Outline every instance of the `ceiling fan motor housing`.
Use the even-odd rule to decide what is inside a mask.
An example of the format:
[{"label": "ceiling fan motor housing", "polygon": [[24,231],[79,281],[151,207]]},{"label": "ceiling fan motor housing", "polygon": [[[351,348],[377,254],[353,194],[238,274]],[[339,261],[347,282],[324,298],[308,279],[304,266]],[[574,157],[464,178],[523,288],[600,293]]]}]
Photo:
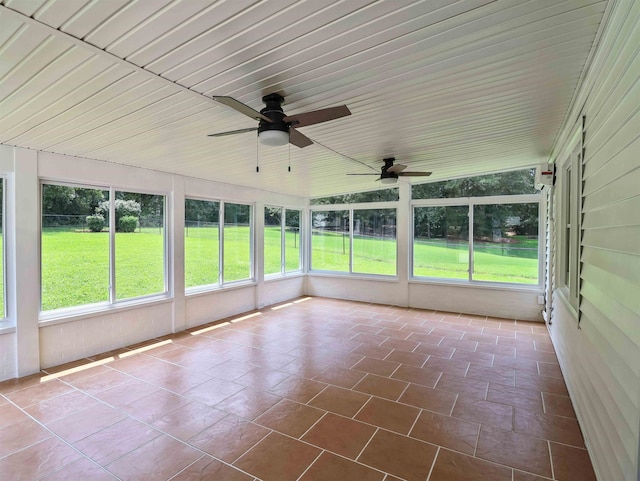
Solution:
[{"label": "ceiling fan motor housing", "polygon": [[388,169],[392,167],[396,158],[392,157],[390,158],[383,158],[384,164],[381,168],[381,175],[380,179],[398,179],[399,176],[394,172],[388,172]]},{"label": "ceiling fan motor housing", "polygon": [[259,112],[272,120],[268,122],[264,120],[259,120],[258,134],[265,131],[271,131],[276,130],[285,132],[289,132],[289,125],[283,120],[285,115],[282,109],[282,104],[284,101],[284,97],[276,93],[272,93],[263,97],[262,99],[266,106]]}]

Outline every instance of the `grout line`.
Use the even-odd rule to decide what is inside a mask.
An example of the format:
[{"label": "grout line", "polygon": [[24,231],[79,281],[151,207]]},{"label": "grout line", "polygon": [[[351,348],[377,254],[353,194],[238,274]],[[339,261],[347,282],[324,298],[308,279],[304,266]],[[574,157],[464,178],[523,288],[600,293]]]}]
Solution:
[{"label": "grout line", "polygon": [[408,437],[411,437],[411,433],[413,430],[418,420],[422,414],[423,410],[423,409],[420,408],[418,413],[407,434]]},{"label": "grout line", "polygon": [[373,434],[365,444],[358,454],[358,455],[353,459],[357,461],[368,446],[372,440],[376,435],[380,429],[381,428],[377,427]]},{"label": "grout line", "polygon": [[298,439],[300,439],[300,440],[310,431],[330,412],[326,411],[325,411],[320,418],[311,425],[305,432],[300,435]]},{"label": "grout line", "polygon": [[320,457],[324,453],[327,451],[323,449],[321,449],[319,454],[316,457],[305,469],[300,475],[297,479],[298,480],[300,480],[306,473],[311,467]]},{"label": "grout line", "polygon": [[551,470],[551,477],[552,479],[556,479],[555,476],[553,461],[551,450],[550,442],[551,441],[547,440],[549,455],[550,464]]},{"label": "grout line", "polygon": [[430,478],[432,473],[437,459],[440,452],[441,448],[439,445],[436,454],[433,459],[431,467],[427,476],[426,481],[429,481]]}]

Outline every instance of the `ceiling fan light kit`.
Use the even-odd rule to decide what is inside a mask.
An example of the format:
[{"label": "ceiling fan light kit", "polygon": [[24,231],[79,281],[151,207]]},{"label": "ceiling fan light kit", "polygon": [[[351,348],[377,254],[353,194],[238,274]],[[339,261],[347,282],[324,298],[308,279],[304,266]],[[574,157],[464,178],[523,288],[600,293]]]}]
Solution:
[{"label": "ceiling fan light kit", "polygon": [[258,127],[248,128],[208,135],[212,137],[224,136],[258,130],[258,139],[261,144],[269,146],[281,146],[290,143],[300,148],[313,144],[312,140],[301,133],[294,127],[302,127],[340,118],[351,114],[346,105],[327,108],[289,116],[285,114],[282,108],[284,97],[277,93],[272,93],[261,97],[266,106],[259,112],[236,99],[226,96],[214,96],[213,99],[259,122]]}]

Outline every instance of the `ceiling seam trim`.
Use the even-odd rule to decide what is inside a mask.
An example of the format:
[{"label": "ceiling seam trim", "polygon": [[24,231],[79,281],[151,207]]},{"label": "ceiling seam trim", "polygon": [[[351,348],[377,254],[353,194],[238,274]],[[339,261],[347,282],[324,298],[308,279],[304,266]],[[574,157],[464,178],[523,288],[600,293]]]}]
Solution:
[{"label": "ceiling seam trim", "polygon": [[9,15],[27,24],[43,30],[57,38],[65,40],[94,54],[113,61],[120,65],[130,69],[136,73],[142,74],[157,81],[161,81],[165,84],[177,89],[188,94],[197,99],[206,101],[212,105],[218,107],[221,105],[213,99],[188,88],[180,84],[149,71],[117,56],[64,32],[54,28],[3,5],[0,5],[0,11]]}]

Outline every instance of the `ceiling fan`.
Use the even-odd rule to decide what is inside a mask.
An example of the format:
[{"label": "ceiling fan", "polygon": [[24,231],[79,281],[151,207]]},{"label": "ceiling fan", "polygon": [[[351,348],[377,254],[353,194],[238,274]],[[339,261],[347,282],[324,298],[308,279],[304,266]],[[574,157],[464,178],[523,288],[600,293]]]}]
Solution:
[{"label": "ceiling fan", "polygon": [[259,122],[259,126],[208,135],[212,137],[224,136],[253,131],[258,131],[258,139],[263,145],[280,146],[289,143],[301,148],[311,145],[313,141],[298,131],[297,128],[332,120],[351,115],[346,105],[337,106],[288,116],[283,112],[282,107],[285,98],[275,92],[261,97],[266,106],[259,112],[232,97],[224,96],[214,96],[213,99]]},{"label": "ceiling fan", "polygon": [[[375,180],[379,180],[385,184],[391,184],[396,183],[398,178],[404,176],[430,176],[433,172],[405,171],[407,166],[399,164],[394,164],[395,158],[392,157],[388,158],[383,158],[384,164],[381,168],[381,172],[380,177]],[[379,175],[372,173],[354,173],[346,175]]]}]

